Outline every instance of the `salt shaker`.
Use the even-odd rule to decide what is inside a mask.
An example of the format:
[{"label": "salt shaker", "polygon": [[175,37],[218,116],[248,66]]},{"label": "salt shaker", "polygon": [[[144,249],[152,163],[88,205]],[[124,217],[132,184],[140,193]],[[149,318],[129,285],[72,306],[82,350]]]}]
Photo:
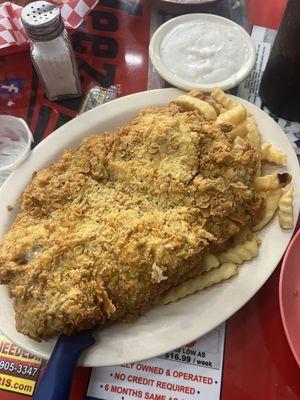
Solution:
[{"label": "salt shaker", "polygon": [[28,4],[23,10],[21,15],[22,23],[30,41],[31,57],[36,70],[41,81],[46,95],[51,100],[56,100],[66,98],[77,97],[81,95],[81,88],[79,74],[77,65],[73,50],[66,30],[63,23],[59,7],[44,1],[37,1]]}]

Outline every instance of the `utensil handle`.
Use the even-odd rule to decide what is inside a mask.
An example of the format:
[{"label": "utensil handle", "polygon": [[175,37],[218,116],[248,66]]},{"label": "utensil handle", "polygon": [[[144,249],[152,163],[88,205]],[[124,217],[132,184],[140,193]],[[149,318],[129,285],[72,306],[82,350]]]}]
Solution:
[{"label": "utensil handle", "polygon": [[43,376],[37,387],[32,400],[68,400],[70,393],[74,374],[78,359],[82,351],[93,344],[94,340],[93,336],[89,333],[84,332],[84,333],[68,337],[63,335],[60,336],[53,351]]}]

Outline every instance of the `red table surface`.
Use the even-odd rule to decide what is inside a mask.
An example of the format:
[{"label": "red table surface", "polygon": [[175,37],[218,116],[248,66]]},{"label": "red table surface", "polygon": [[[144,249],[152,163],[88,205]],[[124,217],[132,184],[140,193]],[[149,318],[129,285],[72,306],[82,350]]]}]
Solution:
[{"label": "red table surface", "polygon": [[[256,296],[227,322],[223,378],[221,396],[221,400],[291,400],[300,399],[300,372],[289,348],[284,333],[279,313],[278,293],[279,267]],[[102,0],[87,20],[86,25],[72,34],[73,44],[79,64],[83,88],[87,87],[92,80],[106,86],[113,83],[121,83],[123,95],[143,90],[147,87],[149,28],[150,14],[148,0],[134,1]],[[80,104],[80,100],[72,100],[55,103],[49,102],[43,95],[40,85],[32,68],[28,52],[0,58],[0,85],[8,79],[20,87],[20,92],[16,94],[0,92],[0,112],[20,116],[27,120],[34,134],[36,143],[55,129],[72,118],[76,113]],[[249,27],[255,24],[277,29],[287,0],[247,0],[247,11]],[[77,368],[70,400],[84,400],[91,369]],[[0,391],[0,400],[17,400],[29,397]]]}]

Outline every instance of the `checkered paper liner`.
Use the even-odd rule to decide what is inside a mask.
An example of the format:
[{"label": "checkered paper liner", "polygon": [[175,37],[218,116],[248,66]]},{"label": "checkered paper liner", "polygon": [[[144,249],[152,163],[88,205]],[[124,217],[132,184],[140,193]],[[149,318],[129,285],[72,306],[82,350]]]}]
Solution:
[{"label": "checkered paper liner", "polygon": [[[28,40],[22,26],[21,18],[20,18],[23,7],[10,2],[6,2],[0,5],[0,55],[16,52],[25,49],[28,44]],[[58,3],[61,9],[61,14],[66,27],[69,29],[76,29],[83,21],[85,17],[97,4],[98,0],[63,0]]]}]

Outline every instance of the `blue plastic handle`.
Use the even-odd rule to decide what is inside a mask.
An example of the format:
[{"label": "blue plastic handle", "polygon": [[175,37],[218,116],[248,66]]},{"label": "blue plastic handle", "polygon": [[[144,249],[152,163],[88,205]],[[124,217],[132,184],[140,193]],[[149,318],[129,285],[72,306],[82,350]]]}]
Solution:
[{"label": "blue plastic handle", "polygon": [[32,400],[68,400],[69,398],[71,388],[74,374],[78,359],[82,351],[91,346],[95,341],[90,331],[84,331],[77,334],[69,336],[61,335],[58,340],[52,353],[43,376],[37,387]]}]

